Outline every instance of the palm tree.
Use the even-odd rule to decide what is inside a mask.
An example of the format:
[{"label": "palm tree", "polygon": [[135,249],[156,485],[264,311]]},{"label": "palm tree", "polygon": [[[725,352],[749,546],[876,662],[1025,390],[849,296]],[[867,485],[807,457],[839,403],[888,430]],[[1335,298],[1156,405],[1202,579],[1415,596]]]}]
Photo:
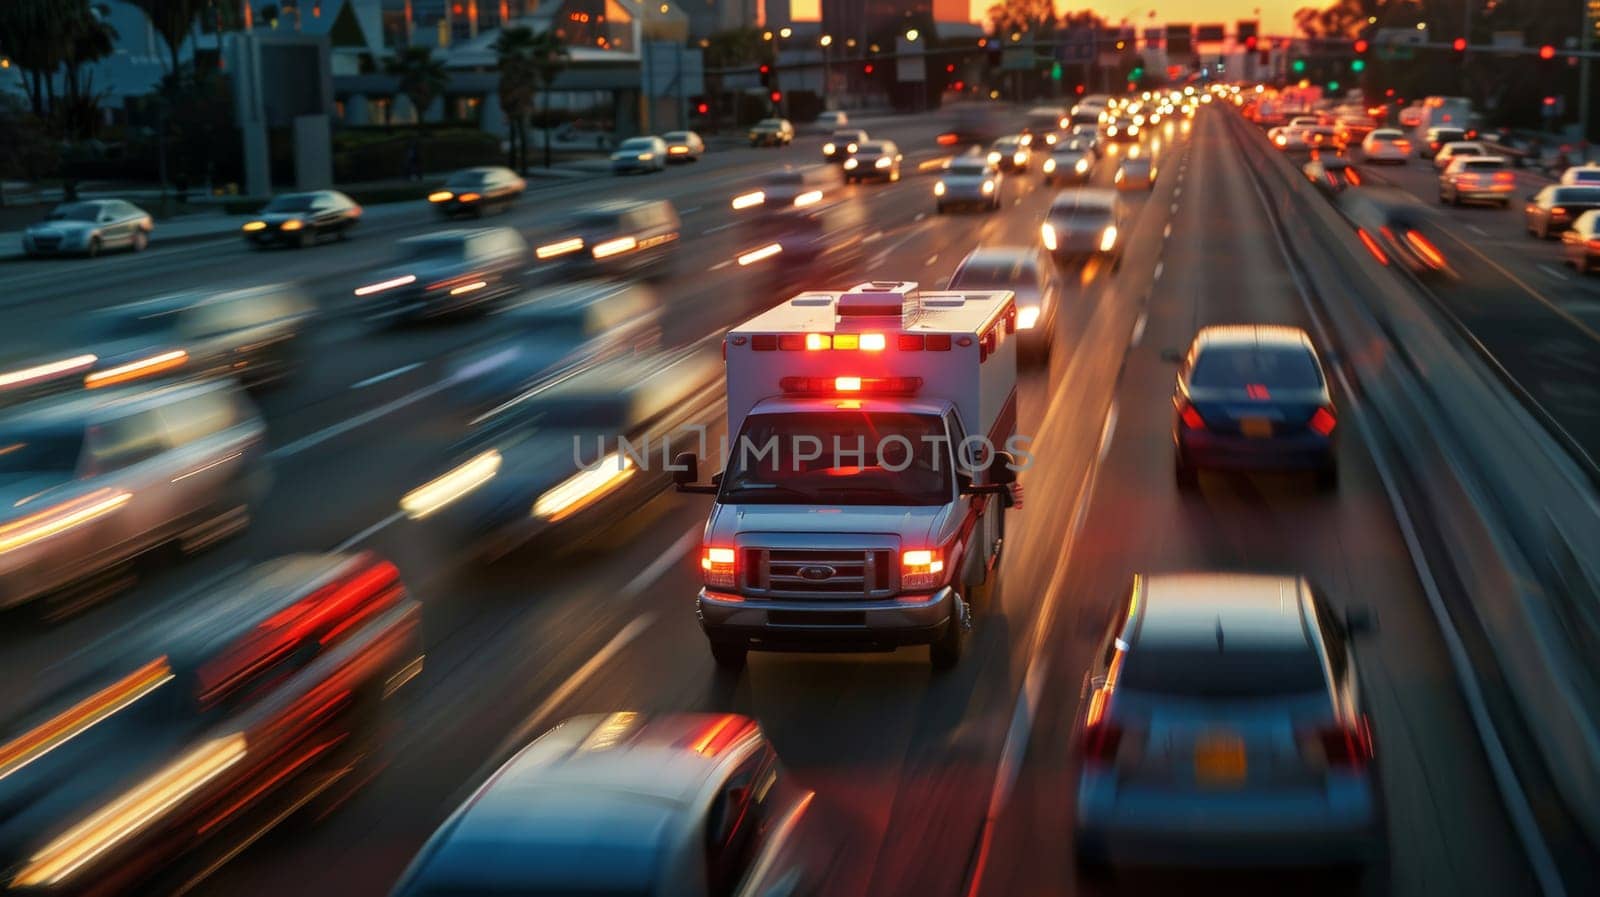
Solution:
[{"label": "palm tree", "polygon": [[449,75],[442,61],[434,59],[430,48],[413,46],[405,48],[387,60],[385,66],[386,74],[398,77],[398,91],[410,100],[416,112],[419,130],[423,123],[426,113],[434,98],[443,93],[449,81]]},{"label": "palm tree", "polygon": [[570,54],[559,36],[549,30],[538,34],[531,47],[533,68],[536,75],[541,101],[540,117],[545,127],[544,152],[544,167],[552,167],[552,151],[548,113],[548,98],[555,80],[570,62]]},{"label": "palm tree", "polygon": [[120,36],[109,20],[110,8],[104,4],[89,5],[85,0],[77,0],[77,7],[69,20],[62,61],[65,65],[67,116],[71,119],[70,128],[84,138],[92,137],[95,129],[100,96],[93,90],[93,72],[82,72],[81,67],[111,56],[115,49],[114,42]]},{"label": "palm tree", "polygon": [[141,9],[168,47],[172,72],[176,75],[180,66],[179,52],[184,42],[188,38],[208,0],[129,0],[133,4]]},{"label": "palm tree", "polygon": [[534,64],[535,35],[530,27],[520,26],[503,30],[494,45],[499,69],[498,87],[499,103],[508,123],[509,133],[508,164],[520,172],[526,168],[526,123],[539,77]]},{"label": "palm tree", "polygon": [[0,4],[0,48],[26,75],[28,92],[34,115],[41,120],[45,119],[54,103],[52,78],[59,68],[70,40],[70,24],[76,11],[71,4],[53,0],[3,0]]}]

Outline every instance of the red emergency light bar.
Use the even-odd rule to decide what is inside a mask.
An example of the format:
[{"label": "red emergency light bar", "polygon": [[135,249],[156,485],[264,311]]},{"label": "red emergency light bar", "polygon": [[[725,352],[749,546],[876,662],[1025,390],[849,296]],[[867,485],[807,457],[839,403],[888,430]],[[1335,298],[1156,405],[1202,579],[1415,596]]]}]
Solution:
[{"label": "red emergency light bar", "polygon": [[[887,335],[877,333],[845,334],[814,333],[800,334],[759,334],[748,337],[753,351],[882,351],[889,346]],[[950,351],[953,338],[948,334],[898,334],[896,345],[902,351]],[[735,345],[742,344],[744,337],[734,337]]]},{"label": "red emergency light bar", "polygon": [[785,394],[806,395],[837,395],[841,394],[858,395],[904,396],[916,394],[922,384],[922,377],[897,377],[867,378],[852,376],[826,377],[810,377],[792,376],[780,378],[780,388]]}]

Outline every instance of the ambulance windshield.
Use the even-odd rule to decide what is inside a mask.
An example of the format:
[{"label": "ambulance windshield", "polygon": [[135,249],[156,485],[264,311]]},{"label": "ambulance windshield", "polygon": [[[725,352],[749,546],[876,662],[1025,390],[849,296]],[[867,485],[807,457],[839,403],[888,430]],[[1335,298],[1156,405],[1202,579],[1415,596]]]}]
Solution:
[{"label": "ambulance windshield", "polygon": [[747,418],[738,440],[730,447],[727,471],[721,486],[720,502],[746,504],[939,506],[952,501],[951,469],[953,455],[941,417],[929,414],[838,411],[760,413]]}]

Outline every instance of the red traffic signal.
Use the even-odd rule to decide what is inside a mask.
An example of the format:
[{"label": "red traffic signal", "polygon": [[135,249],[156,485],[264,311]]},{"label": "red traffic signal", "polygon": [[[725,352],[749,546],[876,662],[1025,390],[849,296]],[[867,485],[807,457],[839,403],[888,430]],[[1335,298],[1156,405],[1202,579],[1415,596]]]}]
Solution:
[{"label": "red traffic signal", "polygon": [[868,63],[863,66],[863,72],[866,74],[872,74],[874,71],[874,67],[872,63]]},{"label": "red traffic signal", "polygon": [[1548,60],[1553,58],[1555,54],[1555,48],[1551,45],[1542,45],[1539,50],[1539,58]]},{"label": "red traffic signal", "polygon": [[964,91],[965,87],[964,81],[956,80],[951,86],[954,91],[959,92]]},{"label": "red traffic signal", "polygon": [[1077,84],[1075,87],[1075,93],[1079,95],[1083,95],[1086,89],[1084,84]]},{"label": "red traffic signal", "polygon": [[1245,45],[1247,49],[1254,50],[1257,46],[1258,40],[1257,36],[1252,34],[1245,38]]},{"label": "red traffic signal", "polygon": [[706,115],[709,111],[709,107],[707,103],[702,102],[697,105],[697,114],[702,115]]},{"label": "red traffic signal", "polygon": [[1369,45],[1367,40],[1359,39],[1355,41],[1353,49],[1356,54],[1363,54],[1367,52]]},{"label": "red traffic signal", "polygon": [[1553,96],[1545,96],[1542,101],[1544,106],[1554,106],[1556,102],[1556,98]]},{"label": "red traffic signal", "polygon": [[1467,47],[1467,42],[1465,38],[1456,38],[1452,45],[1454,50],[1458,52],[1463,52]]},{"label": "red traffic signal", "polygon": [[1385,97],[1392,97],[1396,94],[1393,88],[1388,88],[1385,92]]},{"label": "red traffic signal", "polygon": [[955,64],[947,64],[944,70],[948,73],[953,73],[955,70]]},{"label": "red traffic signal", "polygon": [[765,75],[770,74],[770,66],[766,64],[761,64],[759,68],[760,74]]},{"label": "red traffic signal", "polygon": [[775,90],[771,92],[770,97],[771,101],[775,104],[781,102],[782,98],[782,93]]}]

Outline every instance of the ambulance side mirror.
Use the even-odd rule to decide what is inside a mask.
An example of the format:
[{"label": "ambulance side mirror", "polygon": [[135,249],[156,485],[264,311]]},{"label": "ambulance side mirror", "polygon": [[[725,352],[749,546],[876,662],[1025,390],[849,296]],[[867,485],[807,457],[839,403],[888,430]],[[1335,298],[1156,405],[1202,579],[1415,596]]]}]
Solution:
[{"label": "ambulance side mirror", "polygon": [[718,488],[716,484],[703,484],[699,482],[699,471],[698,458],[694,453],[684,452],[676,455],[673,460],[672,479],[678,491],[688,493],[715,493]]},{"label": "ambulance side mirror", "polygon": [[1014,456],[1008,452],[995,452],[992,457],[987,472],[989,482],[995,485],[1007,486],[1016,482],[1017,477],[1015,468],[1016,462]]}]

